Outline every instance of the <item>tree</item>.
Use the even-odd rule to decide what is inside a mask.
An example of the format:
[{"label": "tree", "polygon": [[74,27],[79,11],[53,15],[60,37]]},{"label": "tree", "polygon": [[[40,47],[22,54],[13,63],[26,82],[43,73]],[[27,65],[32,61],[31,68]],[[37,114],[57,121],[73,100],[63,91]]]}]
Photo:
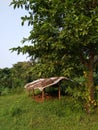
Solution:
[{"label": "tree", "polygon": [[0,87],[3,88],[7,88],[5,87],[9,88],[12,88],[12,82],[11,69],[7,68],[2,68],[4,69],[0,69]]},{"label": "tree", "polygon": [[37,76],[33,74],[36,74],[31,70],[33,70],[32,63],[30,62],[19,62],[15,64],[14,64],[12,68],[6,68],[0,69],[0,87],[1,87],[0,89],[5,88],[12,88],[23,87],[26,83],[31,82],[35,77],[33,76]]},{"label": "tree", "polygon": [[34,76],[32,70],[32,63],[30,62],[19,62],[15,64],[14,64],[12,68],[12,86],[13,88],[22,87],[27,83],[32,81],[34,78]]},{"label": "tree", "polygon": [[[85,84],[87,91],[87,95],[86,99],[87,103],[87,111],[90,112],[90,108],[94,106],[95,102],[94,97],[94,93],[95,89],[94,85],[93,76],[94,67],[96,66],[96,60],[95,58],[97,54],[98,56],[98,1],[96,0],[81,0],[83,1],[77,0],[44,0],[46,1],[40,0],[16,0],[18,1],[14,0],[10,3],[15,7],[13,8],[25,8],[27,11],[29,15],[22,17],[22,24],[23,26],[25,21],[28,21],[28,25],[33,27],[32,28],[29,37],[23,39],[23,43],[26,41],[31,41],[31,45],[29,46],[19,47],[11,49],[14,51],[18,50],[18,53],[22,52],[23,54],[28,53],[35,61],[35,59],[46,66],[49,64],[51,65],[50,69],[56,74],[60,75],[60,70],[57,69],[61,66],[61,72],[66,72],[66,68],[68,70],[75,68],[81,71],[80,67],[81,65],[83,70],[84,68],[84,75],[86,83]],[[64,66],[66,65],[67,67]]]},{"label": "tree", "polygon": [[[94,67],[96,66],[96,55],[98,55],[98,15],[98,2],[95,0],[91,0],[89,1],[81,1],[73,3],[73,4],[68,12],[67,16],[65,19],[66,22],[68,19],[68,24],[65,25],[65,30],[67,30],[67,33],[63,33],[66,35],[64,36],[69,36],[68,39],[69,40],[72,42],[72,50],[73,48],[76,50],[80,60],[84,67],[84,74],[86,82],[86,88],[88,93],[87,94],[87,111],[89,112],[92,105],[96,104],[94,98],[94,92],[95,90],[93,78]],[[68,3],[67,7],[71,6],[70,5],[70,3]],[[75,54],[74,51],[73,53]]]}]

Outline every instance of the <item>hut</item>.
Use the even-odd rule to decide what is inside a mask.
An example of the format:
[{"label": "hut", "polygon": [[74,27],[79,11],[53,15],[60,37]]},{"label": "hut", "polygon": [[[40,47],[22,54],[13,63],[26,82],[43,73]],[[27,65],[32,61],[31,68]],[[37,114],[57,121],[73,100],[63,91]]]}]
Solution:
[{"label": "hut", "polygon": [[[42,93],[42,100],[44,100],[45,96],[45,88],[50,87],[56,84],[57,84],[62,80],[71,80],[69,78],[65,77],[53,77],[49,78],[41,78],[32,82],[26,84],[24,87],[29,93],[30,94],[31,89],[33,92],[33,98],[34,96],[34,91],[35,89],[39,89]],[[58,85],[58,97],[60,100],[60,85]]]}]

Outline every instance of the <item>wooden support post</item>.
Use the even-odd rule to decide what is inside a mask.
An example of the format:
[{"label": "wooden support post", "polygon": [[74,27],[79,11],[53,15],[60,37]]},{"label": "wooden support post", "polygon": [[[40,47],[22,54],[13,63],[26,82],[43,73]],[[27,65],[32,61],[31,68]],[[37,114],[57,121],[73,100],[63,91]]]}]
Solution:
[{"label": "wooden support post", "polygon": [[33,100],[35,96],[34,93],[34,88],[32,91],[33,95]]},{"label": "wooden support post", "polygon": [[58,97],[60,100],[60,85],[58,85]]},{"label": "wooden support post", "polygon": [[43,88],[42,93],[42,101],[44,101],[45,95],[45,90]]},{"label": "wooden support post", "polygon": [[27,91],[29,97],[30,95],[30,88],[28,86]]}]

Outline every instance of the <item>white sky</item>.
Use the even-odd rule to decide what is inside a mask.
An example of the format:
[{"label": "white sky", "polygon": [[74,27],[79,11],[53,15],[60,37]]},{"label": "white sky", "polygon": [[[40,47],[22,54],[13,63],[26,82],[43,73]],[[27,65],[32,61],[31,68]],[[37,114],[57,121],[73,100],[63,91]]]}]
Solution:
[{"label": "white sky", "polygon": [[21,41],[23,37],[27,37],[29,35],[30,27],[26,26],[28,25],[22,26],[21,25],[21,16],[25,16],[24,15],[26,12],[20,9],[18,9],[14,10],[12,6],[9,6],[9,5],[12,0],[0,0],[0,68],[11,67],[12,67],[13,64],[15,64],[20,61],[24,61],[29,60],[25,54],[24,57],[21,53],[21,55],[17,55],[17,52],[13,52],[12,54],[9,50],[11,48],[16,47],[20,45],[21,45]]}]

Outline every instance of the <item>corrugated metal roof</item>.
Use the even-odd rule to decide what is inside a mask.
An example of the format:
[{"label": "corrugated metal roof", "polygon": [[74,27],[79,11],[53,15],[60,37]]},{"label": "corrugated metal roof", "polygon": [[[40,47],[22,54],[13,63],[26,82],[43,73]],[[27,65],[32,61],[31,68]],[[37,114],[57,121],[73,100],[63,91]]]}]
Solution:
[{"label": "corrugated metal roof", "polygon": [[49,78],[41,78],[32,82],[28,83],[24,86],[24,88],[29,89],[38,89],[42,91],[44,88],[49,87],[56,84],[60,81],[64,79],[67,80],[71,80],[69,78],[63,77],[53,77]]}]

